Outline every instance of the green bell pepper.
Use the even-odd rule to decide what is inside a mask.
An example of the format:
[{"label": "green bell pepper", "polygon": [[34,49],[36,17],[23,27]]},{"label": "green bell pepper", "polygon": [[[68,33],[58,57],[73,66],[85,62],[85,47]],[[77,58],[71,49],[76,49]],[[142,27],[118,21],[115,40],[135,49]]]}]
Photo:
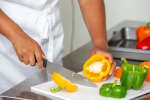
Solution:
[{"label": "green bell pepper", "polygon": [[114,83],[107,83],[103,84],[99,91],[99,94],[102,96],[107,97],[118,98],[122,98],[126,96],[126,92],[127,92],[126,88],[124,88],[124,87],[120,85],[116,85],[117,83],[117,81],[114,81]]},{"label": "green bell pepper", "polygon": [[122,62],[123,60],[124,62],[122,65],[122,74],[121,81],[121,85],[128,89],[132,88],[136,90],[140,89],[142,86],[146,77],[148,69],[145,67],[143,67],[138,65],[132,64],[128,64],[128,63],[125,58],[121,58]]}]

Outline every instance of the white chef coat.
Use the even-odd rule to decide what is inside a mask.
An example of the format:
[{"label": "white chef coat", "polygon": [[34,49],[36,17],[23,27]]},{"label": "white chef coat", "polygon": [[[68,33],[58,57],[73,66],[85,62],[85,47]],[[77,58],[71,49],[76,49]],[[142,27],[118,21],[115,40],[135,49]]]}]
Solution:
[{"label": "white chef coat", "polygon": [[[33,39],[38,42],[46,56],[49,61],[54,62],[60,62],[63,55],[63,32],[62,25],[60,21],[60,16],[59,12],[58,3],[59,0],[0,0],[0,7],[7,15],[8,16],[23,29],[23,31],[27,34]],[[39,71],[37,67],[33,67],[25,65],[24,63],[20,62],[12,45],[10,41],[1,34],[0,35],[0,93],[1,93],[22,81],[27,77],[35,72]]]}]

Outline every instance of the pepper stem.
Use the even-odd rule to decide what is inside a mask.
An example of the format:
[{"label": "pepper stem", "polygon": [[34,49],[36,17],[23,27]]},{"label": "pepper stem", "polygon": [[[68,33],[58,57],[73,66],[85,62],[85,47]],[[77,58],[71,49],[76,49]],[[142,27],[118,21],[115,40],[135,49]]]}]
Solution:
[{"label": "pepper stem", "polygon": [[59,85],[57,88],[51,87],[50,91],[53,93],[55,93],[61,91],[62,89]]},{"label": "pepper stem", "polygon": [[149,28],[150,27],[150,23],[149,21],[146,25],[146,28]]},{"label": "pepper stem", "polygon": [[112,88],[116,86],[117,85],[117,81],[116,79],[112,85]]},{"label": "pepper stem", "polygon": [[124,63],[128,64],[127,60],[123,57],[121,59]]}]

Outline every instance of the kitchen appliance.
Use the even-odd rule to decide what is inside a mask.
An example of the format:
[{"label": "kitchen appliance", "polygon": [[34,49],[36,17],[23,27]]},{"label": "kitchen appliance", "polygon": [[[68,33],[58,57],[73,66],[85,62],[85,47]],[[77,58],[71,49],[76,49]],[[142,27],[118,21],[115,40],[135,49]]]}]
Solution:
[{"label": "kitchen appliance", "polygon": [[109,44],[110,48],[109,50],[112,54],[114,57],[115,58],[119,58],[124,57],[128,59],[133,60],[145,61],[150,60],[150,51],[146,50],[142,50],[136,49],[137,40],[136,39],[136,28],[134,27],[123,27],[121,30],[113,32],[113,37],[109,40]]}]

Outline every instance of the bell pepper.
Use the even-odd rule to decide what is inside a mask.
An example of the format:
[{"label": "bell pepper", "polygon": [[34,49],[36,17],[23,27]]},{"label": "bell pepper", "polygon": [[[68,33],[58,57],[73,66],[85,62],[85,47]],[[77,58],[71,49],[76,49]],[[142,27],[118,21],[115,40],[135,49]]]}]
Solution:
[{"label": "bell pepper", "polygon": [[65,89],[69,92],[73,92],[77,90],[78,86],[67,79],[59,74],[55,72],[52,74],[52,79],[60,88],[64,88]]},{"label": "bell pepper", "polygon": [[99,82],[105,77],[109,74],[111,68],[111,64],[109,60],[108,60],[103,56],[99,54],[95,54],[97,55],[94,55],[87,60],[83,66],[83,75],[88,79],[94,82]]},{"label": "bell pepper", "polygon": [[116,78],[120,79],[122,75],[122,67],[119,67],[119,68],[115,70],[114,75]]},{"label": "bell pepper", "polygon": [[52,93],[56,93],[62,90],[62,88],[58,86],[57,88],[51,87],[50,90]]},{"label": "bell pepper", "polygon": [[137,49],[150,50],[150,37],[148,37],[142,41],[138,43],[137,43],[136,47]]},{"label": "bell pepper", "polygon": [[147,61],[140,63],[140,65],[148,68],[147,76],[146,77],[146,81],[149,81],[150,83],[150,61]]},{"label": "bell pepper", "polygon": [[150,100],[150,97],[149,96],[142,99],[143,100]]},{"label": "bell pepper", "polygon": [[136,90],[140,89],[142,86],[146,77],[146,76],[148,69],[145,67],[141,67],[143,66],[132,64],[128,64],[128,63],[125,58],[123,58],[121,59],[125,62],[122,64],[122,74],[121,81],[121,85],[128,89],[132,88]]},{"label": "bell pepper", "polygon": [[139,42],[150,36],[150,23],[149,23],[145,26],[141,26],[136,29],[136,34],[138,42]]},{"label": "bell pepper", "polygon": [[108,97],[117,98],[121,98],[125,97],[127,92],[126,88],[120,85],[116,85],[117,83],[117,81],[114,81],[114,83],[107,83],[103,84],[99,91],[99,93],[101,96]]}]

